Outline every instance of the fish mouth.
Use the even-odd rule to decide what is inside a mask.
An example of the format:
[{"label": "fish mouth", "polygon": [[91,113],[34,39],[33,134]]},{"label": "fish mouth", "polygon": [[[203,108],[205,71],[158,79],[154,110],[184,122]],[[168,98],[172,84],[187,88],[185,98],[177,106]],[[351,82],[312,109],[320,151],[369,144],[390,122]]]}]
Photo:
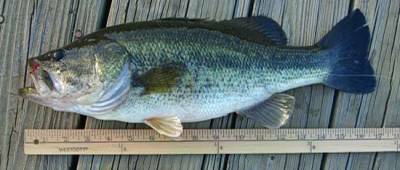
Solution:
[{"label": "fish mouth", "polygon": [[32,79],[34,86],[32,87],[27,87],[19,89],[19,94],[24,97],[25,96],[33,95],[38,96],[46,96],[50,95],[50,94],[55,91],[56,93],[59,89],[56,88],[56,84],[58,84],[55,78],[55,76],[45,69],[42,68],[42,66],[39,61],[34,58],[28,60],[29,72],[30,75]]}]

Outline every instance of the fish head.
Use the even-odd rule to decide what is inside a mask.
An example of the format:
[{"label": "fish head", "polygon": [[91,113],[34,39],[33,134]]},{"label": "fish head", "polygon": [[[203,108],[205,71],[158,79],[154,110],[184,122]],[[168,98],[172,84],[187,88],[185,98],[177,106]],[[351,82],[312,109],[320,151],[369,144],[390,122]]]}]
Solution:
[{"label": "fish head", "polygon": [[81,46],[78,48],[62,48],[48,52],[42,55],[28,59],[28,73],[32,80],[34,86],[20,89],[19,94],[23,97],[30,99],[35,102],[46,106],[56,108],[59,110],[65,110],[72,105],[78,103],[84,104],[93,102],[97,99],[102,87],[104,83],[101,79],[102,75],[104,72],[102,62],[97,61],[101,56],[97,50],[97,45],[88,45],[86,46]]},{"label": "fish head", "polygon": [[[113,43],[104,42],[92,43],[87,44],[80,42],[79,46],[73,44],[60,49],[54,50],[33,58],[28,59],[28,73],[32,79],[34,86],[23,88],[18,91],[20,95],[37,103],[60,110],[66,111],[75,104],[90,104],[96,102],[101,96],[107,86],[110,86],[122,67],[126,54],[125,50]],[[123,54],[122,56],[112,56]]]}]

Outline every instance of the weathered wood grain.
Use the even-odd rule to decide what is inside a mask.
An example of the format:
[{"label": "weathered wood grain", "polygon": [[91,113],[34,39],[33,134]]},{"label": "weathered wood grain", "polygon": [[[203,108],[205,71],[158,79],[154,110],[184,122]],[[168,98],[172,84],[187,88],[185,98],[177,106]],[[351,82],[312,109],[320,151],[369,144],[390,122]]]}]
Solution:
[{"label": "weathered wood grain", "polygon": [[23,152],[23,130],[27,128],[75,128],[78,126],[79,116],[74,114],[55,112],[48,108],[43,107],[21,99],[12,94],[17,92],[17,89],[30,84],[30,78],[26,76],[26,61],[28,57],[32,57],[70,42],[73,38],[74,30],[79,29],[87,33],[98,28],[105,1],[93,1],[57,0],[59,1],[47,0],[30,1],[20,0],[5,0],[0,2],[3,6],[2,14],[5,20],[0,29],[1,54],[2,65],[0,69],[1,77],[0,93],[1,99],[0,109],[1,133],[2,144],[1,151],[1,165],[0,169],[36,169],[40,168],[61,169],[68,169],[72,164],[72,156],[26,156]]},{"label": "weathered wood grain", "polygon": [[[0,61],[1,59],[0,68],[0,101],[0,112],[1,144],[1,156],[0,169],[6,169],[9,164],[13,165],[9,158],[14,146],[13,145],[14,140],[12,138],[13,136],[20,135],[14,129],[18,104],[17,103],[18,99],[10,94],[16,84],[21,84],[23,80],[20,75],[24,75],[25,64],[25,59],[28,55],[28,44],[29,36],[26,32],[29,28],[29,23],[31,22],[30,15],[32,8],[32,3],[21,5],[21,2],[17,1],[10,1],[2,0],[0,3],[2,7],[0,10],[4,20],[0,27]],[[20,50],[16,50],[16,46],[20,48]]]},{"label": "weathered wood grain", "polygon": [[[391,89],[387,103],[385,117],[383,124],[383,127],[400,127],[400,111],[399,107],[400,99],[400,73],[400,57],[399,59],[400,53],[400,19],[398,14],[397,16],[397,23],[395,22],[393,23],[397,25],[391,25],[392,29],[390,32],[391,36],[389,36],[394,38],[394,42],[388,46],[392,48],[387,54],[394,58],[392,74],[390,82],[390,87]],[[378,153],[374,161],[374,169],[400,169],[400,153]],[[399,13],[399,9],[398,5],[393,5],[393,7],[397,7],[397,11],[389,13],[394,15]]]}]

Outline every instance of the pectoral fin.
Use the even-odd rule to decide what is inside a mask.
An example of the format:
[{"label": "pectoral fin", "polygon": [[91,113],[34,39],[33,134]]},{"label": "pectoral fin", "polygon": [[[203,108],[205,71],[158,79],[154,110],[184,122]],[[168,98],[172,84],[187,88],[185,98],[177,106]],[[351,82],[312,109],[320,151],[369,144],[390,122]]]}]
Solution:
[{"label": "pectoral fin", "polygon": [[238,114],[243,115],[262,124],[264,126],[270,128],[278,128],[285,124],[292,113],[292,112],[294,108],[295,98],[292,96],[284,94],[276,94],[272,96],[267,100],[257,105],[245,110],[239,111]]},{"label": "pectoral fin", "polygon": [[175,117],[164,117],[162,118],[153,118],[145,120],[145,122],[144,123],[151,127],[159,133],[170,137],[179,137],[183,131],[183,128],[179,118]]},{"label": "pectoral fin", "polygon": [[179,64],[169,64],[156,68],[154,68],[141,75],[137,77],[136,82],[143,86],[144,86],[144,94],[159,93],[167,92],[178,84],[180,78],[184,75],[186,68],[183,66]]}]

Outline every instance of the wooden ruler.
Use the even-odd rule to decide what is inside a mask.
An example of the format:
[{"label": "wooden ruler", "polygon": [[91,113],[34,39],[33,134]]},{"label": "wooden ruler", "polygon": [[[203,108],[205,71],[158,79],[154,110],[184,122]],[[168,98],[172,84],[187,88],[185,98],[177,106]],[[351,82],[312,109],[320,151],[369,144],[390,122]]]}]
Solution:
[{"label": "wooden ruler", "polygon": [[400,128],[345,128],[341,129],[185,129],[181,137],[172,139],[161,135],[150,129],[111,130],[107,129],[75,130],[26,130],[24,148],[26,154],[39,155],[58,155],[81,154],[85,155],[108,154],[251,154],[274,153],[316,153],[363,152],[398,152],[400,147]]}]

